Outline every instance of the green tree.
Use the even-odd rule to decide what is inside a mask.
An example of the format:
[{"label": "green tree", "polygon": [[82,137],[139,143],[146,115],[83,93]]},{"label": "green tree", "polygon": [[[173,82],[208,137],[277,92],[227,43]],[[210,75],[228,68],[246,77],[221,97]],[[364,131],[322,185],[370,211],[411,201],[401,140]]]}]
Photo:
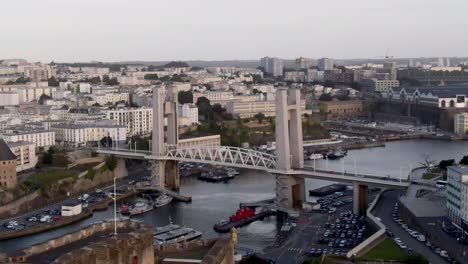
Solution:
[{"label": "green tree", "polygon": [[258,112],[260,113],[258,113],[254,116],[255,120],[256,118],[259,124],[263,123],[263,121],[265,118],[265,117],[264,113]]},{"label": "green tree", "polygon": [[157,74],[146,74],[145,76],[144,74],[144,79],[147,80],[158,80],[159,78]]},{"label": "green tree", "polygon": [[115,156],[113,155],[111,155],[106,157],[105,163],[107,167],[110,171],[114,171],[117,166],[117,160]]},{"label": "green tree", "polygon": [[193,93],[190,91],[180,91],[178,94],[178,102],[181,104],[193,103]]},{"label": "green tree", "polygon": [[103,75],[102,77],[102,81],[103,83],[107,83],[110,82],[110,77],[107,75]]},{"label": "green tree", "polygon": [[51,97],[45,94],[42,94],[39,99],[38,102],[38,104],[42,105],[46,99],[47,100],[53,99]]},{"label": "green tree", "polygon": [[450,166],[454,165],[455,161],[454,159],[450,159],[448,160],[444,160],[440,161],[439,166],[440,169],[443,170],[447,170],[447,167]]},{"label": "green tree", "polygon": [[104,147],[112,147],[113,143],[112,138],[108,136],[107,137],[103,137],[100,141],[100,145]]},{"label": "green tree", "polygon": [[54,87],[58,87],[59,85],[59,81],[53,76],[49,78],[48,81],[48,86]]},{"label": "green tree", "polygon": [[468,155],[467,155],[463,156],[464,157],[460,160],[459,164],[464,165],[468,165]]},{"label": "green tree", "polygon": [[182,68],[191,67],[186,62],[180,61],[171,61],[171,62],[164,65],[163,67],[166,68]]}]

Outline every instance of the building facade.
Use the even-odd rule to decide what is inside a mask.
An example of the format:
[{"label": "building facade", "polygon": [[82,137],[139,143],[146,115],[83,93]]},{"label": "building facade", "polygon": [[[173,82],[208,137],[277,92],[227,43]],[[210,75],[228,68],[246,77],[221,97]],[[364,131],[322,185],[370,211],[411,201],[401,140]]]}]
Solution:
[{"label": "building facade", "polygon": [[[241,118],[250,118],[254,117],[257,113],[262,113],[267,117],[276,115],[276,100],[266,100],[264,101],[248,101],[244,102],[238,101],[232,101],[226,104],[226,112],[232,114]],[[306,107],[305,100],[301,100],[301,109],[305,112]]]},{"label": "building facade", "polygon": [[16,187],[17,182],[16,171],[17,158],[10,149],[4,140],[0,139],[0,188],[6,189],[10,189]]},{"label": "building facade", "polygon": [[122,125],[127,127],[127,135],[130,136],[146,134],[150,133],[152,130],[152,119],[153,112],[152,108],[147,108],[125,108],[114,110],[106,110],[106,118],[112,120],[115,125]]},{"label": "building facade", "polygon": [[326,71],[333,70],[334,66],[334,62],[333,59],[327,58],[322,58],[318,60],[318,66],[319,70]]},{"label": "building facade", "polygon": [[17,157],[16,164],[16,172],[20,172],[25,170],[34,169],[37,164],[38,160],[35,149],[36,147],[33,142],[23,141],[17,142],[7,142],[10,149],[15,155]]},{"label": "building facade", "polygon": [[447,168],[447,197],[446,204],[448,212],[448,216],[453,223],[462,228],[466,231],[468,231],[468,167],[451,166]]},{"label": "building facade", "polygon": [[363,109],[363,105],[362,101],[358,100],[348,100],[346,101],[331,101],[327,102],[321,101],[319,104],[319,108],[322,107],[323,112],[333,115],[340,115],[344,116],[355,115],[362,113]]},{"label": "building facade", "polygon": [[53,131],[45,130],[38,130],[28,129],[22,130],[10,129],[6,129],[6,133],[2,136],[5,141],[10,142],[16,142],[25,141],[32,142],[38,147],[47,148],[55,144],[55,134]]},{"label": "building facade", "polygon": [[54,131],[56,135],[56,140],[60,143],[69,146],[77,147],[86,145],[89,143],[95,143],[99,141],[105,137],[110,137],[112,140],[112,142],[117,142],[118,144],[122,144],[126,142],[127,132],[127,126],[119,125],[108,125],[86,124],[57,124],[51,126],[52,131]]}]

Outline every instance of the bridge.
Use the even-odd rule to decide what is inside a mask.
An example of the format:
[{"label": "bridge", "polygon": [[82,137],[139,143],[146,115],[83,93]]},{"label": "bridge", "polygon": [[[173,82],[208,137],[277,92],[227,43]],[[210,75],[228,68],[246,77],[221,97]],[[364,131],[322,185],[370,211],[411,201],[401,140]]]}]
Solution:
[{"label": "bridge", "polygon": [[[330,171],[312,171],[304,168],[304,159],[302,133],[302,112],[300,106],[300,91],[296,89],[278,89],[276,93],[276,155],[266,153],[250,149],[226,146],[201,146],[178,148],[177,95],[177,90],[171,88],[167,90],[163,87],[155,87],[153,91],[153,126],[151,151],[133,150],[116,148],[100,148],[96,151],[101,154],[114,155],[119,158],[134,159],[142,159],[151,161],[152,183],[153,189],[179,191],[179,182],[178,162],[190,162],[257,170],[268,172],[276,177],[276,195],[275,202],[269,206],[276,210],[291,213],[293,208],[300,207],[305,200],[305,186],[304,179],[309,178],[346,183],[354,185],[354,213],[365,213],[367,205],[367,191],[369,186],[383,188],[406,189],[410,183],[406,181],[398,181],[371,175],[359,176]],[[163,125],[167,118],[167,126]]]}]

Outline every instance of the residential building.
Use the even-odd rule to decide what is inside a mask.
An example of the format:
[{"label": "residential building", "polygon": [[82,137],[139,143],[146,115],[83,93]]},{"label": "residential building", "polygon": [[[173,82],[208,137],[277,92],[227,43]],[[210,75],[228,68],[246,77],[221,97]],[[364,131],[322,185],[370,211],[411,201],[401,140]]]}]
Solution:
[{"label": "residential building", "polygon": [[0,92],[0,106],[8,106],[19,105],[19,96],[17,92]]},{"label": "residential building", "polygon": [[323,112],[328,114],[344,116],[357,115],[361,114],[363,110],[363,104],[361,100],[346,100],[344,101],[323,101],[319,102],[319,108],[323,109]]},{"label": "residential building", "polygon": [[6,86],[4,87],[0,87],[0,92],[16,92],[18,95],[18,100],[20,104],[27,103],[39,100],[40,96],[43,94],[52,97],[52,93],[58,88],[54,87],[40,87],[18,86]]},{"label": "residential building", "polygon": [[310,82],[315,81],[319,81],[321,82],[325,80],[325,73],[324,71],[320,71],[315,69],[308,69],[306,72],[306,74],[305,81]]},{"label": "residential building", "polygon": [[275,77],[284,75],[283,74],[283,62],[282,60],[278,58],[268,57],[263,57],[260,62],[262,67],[264,68],[265,72]]},{"label": "residential building", "polygon": [[129,136],[147,134],[152,131],[152,116],[153,112],[152,108],[142,107],[144,108],[124,108],[113,110],[105,110],[106,118],[111,120],[117,125],[123,125],[127,127],[127,135]]},{"label": "residential building", "polygon": [[6,189],[10,189],[16,187],[17,181],[16,168],[17,158],[13,152],[10,149],[3,139],[0,139],[0,188]]},{"label": "residential building", "polygon": [[370,78],[368,79],[362,79],[361,82],[362,87],[371,92],[383,92],[390,88],[397,87],[401,86],[398,80],[380,80],[376,78]]},{"label": "residential building", "polygon": [[468,112],[464,112],[466,113],[460,113],[455,115],[454,120],[454,132],[459,135],[464,135],[464,136],[468,135]]},{"label": "residential building", "polygon": [[[232,114],[241,118],[250,118],[254,117],[257,113],[262,113],[266,116],[276,116],[276,101],[272,100],[266,101],[248,101],[244,102],[240,101],[231,101],[226,104],[226,112]],[[305,106],[305,100],[301,100],[301,109],[305,112],[306,107]]]},{"label": "residential building", "polygon": [[449,219],[456,225],[468,232],[468,167],[452,166],[447,167],[447,196],[446,203],[448,214]]},{"label": "residential building", "polygon": [[35,149],[36,147],[35,143],[27,141],[19,141],[17,142],[9,142],[7,143],[11,151],[14,153],[17,158],[16,163],[16,172],[20,172],[25,170],[34,169],[37,164],[38,160]]},{"label": "residential building", "polygon": [[20,71],[24,73],[24,76],[29,78],[33,81],[40,81],[47,80],[52,77],[56,75],[55,71],[50,65],[46,64],[37,63],[35,64],[30,64],[22,66],[19,66]]},{"label": "residential building", "polygon": [[179,126],[190,126],[198,124],[198,107],[194,104],[179,104],[178,107],[178,114]]},{"label": "residential building", "polygon": [[274,93],[276,90],[274,86],[275,85],[263,84],[255,84],[250,87],[252,88],[250,89],[259,91],[263,93]]},{"label": "residential building", "polygon": [[193,137],[189,137],[183,138],[185,137],[181,136],[178,142],[178,149],[197,147],[219,146],[221,145],[221,139],[220,135],[209,135],[211,136]]},{"label": "residential building", "polygon": [[312,65],[312,59],[303,57],[302,57],[295,59],[295,64],[296,70],[307,69],[311,67]]},{"label": "residential building", "polygon": [[288,71],[290,72],[285,72],[284,80],[286,81],[299,82],[303,82],[306,80],[306,76],[305,72],[299,71]]},{"label": "residential building", "polygon": [[318,66],[319,70],[325,71],[332,70],[333,70],[334,66],[334,62],[333,59],[327,58],[322,58],[318,60]]},{"label": "residential building", "polygon": [[200,97],[206,97],[211,103],[213,105],[217,103],[222,105],[223,106],[228,102],[233,100],[234,96],[232,91],[205,91],[207,92],[199,93],[193,93],[193,102],[196,103]]},{"label": "residential building", "polygon": [[129,93],[125,92],[120,92],[116,93],[112,93],[92,95],[93,100],[97,103],[102,106],[107,104],[109,103],[113,105],[117,103],[118,102],[123,102],[128,103],[129,101]]},{"label": "residential building", "polygon": [[41,147],[42,148],[47,148],[55,144],[55,134],[53,131],[45,130],[23,129],[6,129],[6,133],[3,134],[2,137],[5,141],[10,142],[17,142],[24,141],[33,142],[37,148]]},{"label": "residential building", "polygon": [[76,147],[88,145],[90,143],[94,144],[96,143],[105,137],[110,137],[112,140],[112,142],[117,142],[118,144],[122,144],[126,142],[127,134],[127,126],[121,125],[105,125],[90,123],[84,124],[56,124],[51,126],[51,130],[55,132],[56,136],[56,141],[64,145]]}]

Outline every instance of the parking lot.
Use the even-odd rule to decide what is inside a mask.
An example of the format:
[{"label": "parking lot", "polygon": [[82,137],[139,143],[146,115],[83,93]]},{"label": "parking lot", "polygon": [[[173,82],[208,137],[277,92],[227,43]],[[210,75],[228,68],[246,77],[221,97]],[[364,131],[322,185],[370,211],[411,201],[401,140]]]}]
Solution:
[{"label": "parking lot", "polygon": [[275,243],[270,247],[265,250],[265,256],[276,261],[276,263],[302,263],[303,261],[312,257],[319,257],[325,255],[333,255],[344,256],[351,249],[369,236],[372,232],[366,225],[366,221],[365,217],[358,217],[351,212],[352,204],[351,192],[345,192],[343,193],[336,193],[317,200],[320,204],[320,208],[316,208],[304,213],[295,221],[289,220],[289,225],[290,229],[286,228],[280,232]]}]

